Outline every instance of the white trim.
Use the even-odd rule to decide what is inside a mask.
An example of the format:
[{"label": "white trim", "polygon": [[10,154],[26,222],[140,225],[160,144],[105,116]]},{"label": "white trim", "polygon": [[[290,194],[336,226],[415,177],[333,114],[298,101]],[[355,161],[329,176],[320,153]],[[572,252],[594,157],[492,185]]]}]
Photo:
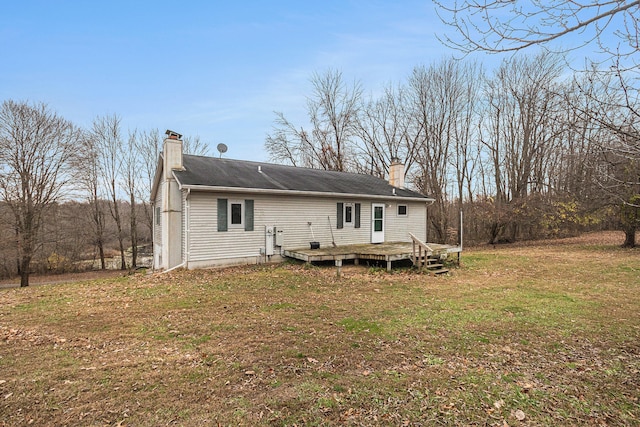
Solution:
[{"label": "white trim", "polygon": [[[371,208],[371,243],[383,243],[385,240],[385,215],[386,205],[382,203],[372,203]],[[376,219],[375,214],[377,206],[382,208],[382,219]],[[375,222],[382,220],[382,230],[378,231],[375,230]]]},{"label": "white trim", "polygon": [[[244,229],[245,225],[245,205],[244,200],[234,199],[227,199],[227,230],[234,229]],[[240,205],[240,223],[233,223],[232,208],[233,205]]]},{"label": "white trim", "polygon": [[404,197],[391,194],[389,196],[381,195],[345,193],[325,192],[320,192],[293,190],[262,189],[258,188],[232,187],[193,185],[184,185],[180,184],[180,188],[198,191],[230,193],[255,194],[289,195],[296,196],[322,197],[348,199],[347,198],[374,200],[383,200],[387,201],[397,199],[404,201],[422,202],[431,203],[435,202],[435,199],[414,197]]},{"label": "white trim", "polygon": [[[355,225],[355,203],[351,202],[344,202],[343,205],[343,226],[353,228]],[[347,207],[351,208],[351,221],[347,221]]]}]

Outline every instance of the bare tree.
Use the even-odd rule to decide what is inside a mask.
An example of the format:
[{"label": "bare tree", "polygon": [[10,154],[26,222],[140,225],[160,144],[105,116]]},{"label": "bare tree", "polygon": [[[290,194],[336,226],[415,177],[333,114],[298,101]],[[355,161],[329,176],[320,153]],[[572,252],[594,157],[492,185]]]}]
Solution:
[{"label": "bare tree", "polygon": [[561,132],[555,119],[558,97],[553,90],[561,71],[558,59],[547,53],[543,53],[534,58],[522,58],[504,62],[494,77],[487,82],[486,95],[488,102],[481,140],[488,154],[494,179],[492,185],[495,192],[494,204],[496,213],[493,217],[498,221],[491,224],[491,244],[495,241],[508,225],[508,233],[506,237],[510,242],[516,240],[519,226],[523,223],[517,214],[527,216],[531,214],[530,209],[524,209],[524,205],[532,193],[542,194],[548,173],[548,161],[560,139]]},{"label": "bare tree", "polygon": [[28,286],[32,260],[40,245],[39,234],[49,207],[63,198],[65,193],[65,187],[70,177],[69,172],[70,162],[76,151],[79,133],[74,126],[41,103],[30,105],[25,102],[4,101],[0,110],[0,195],[13,215],[17,238],[19,263],[18,268],[21,279],[21,286]]},{"label": "bare tree", "polygon": [[201,156],[205,156],[209,155],[209,146],[205,142],[201,140],[200,136],[196,135],[197,136],[185,136],[183,139],[183,152],[189,154]]},{"label": "bare tree", "polygon": [[144,222],[148,229],[149,234],[153,239],[153,215],[149,199],[153,182],[157,167],[163,139],[158,129],[153,129],[148,131],[136,132],[137,137],[133,141],[135,148],[139,177],[139,181],[136,186],[137,197],[142,207],[144,215]]},{"label": "bare tree", "polygon": [[467,64],[449,59],[428,66],[415,67],[409,81],[409,87],[412,104],[411,118],[415,125],[410,129],[418,139],[418,146],[416,168],[413,174],[417,188],[424,193],[433,197],[436,201],[430,211],[429,220],[438,240],[445,241],[447,237],[447,229],[450,225],[449,204],[455,196],[452,186],[458,181],[457,196],[461,207],[463,188],[470,185],[473,167],[468,164],[474,151],[471,147],[475,119],[474,112],[476,100],[476,86],[479,76],[477,68],[472,64]]},{"label": "bare tree", "polygon": [[357,132],[357,122],[362,92],[359,82],[348,87],[343,80],[341,71],[330,70],[323,74],[314,74],[311,80],[314,91],[312,96],[307,101],[307,112],[311,125],[310,130],[299,129],[280,113],[276,113],[277,118],[273,133],[267,136],[265,146],[274,161],[288,162],[296,166],[301,166],[342,171],[348,170],[353,160],[354,145]]},{"label": "bare tree", "polygon": [[513,52],[533,46],[540,46],[550,49],[549,43],[573,33],[579,33],[581,42],[570,47],[558,48],[563,52],[579,48],[593,43],[597,45],[601,51],[618,60],[628,59],[632,66],[638,67],[636,54],[639,50],[640,28],[640,0],[595,0],[580,2],[573,0],[546,1],[542,0],[525,1],[475,0],[466,0],[452,3],[435,0],[440,18],[443,22],[453,28],[457,36],[444,36],[441,40],[444,44],[466,53],[475,51],[500,52]]},{"label": "bare tree", "polygon": [[393,159],[402,160],[405,166],[405,176],[409,173],[417,159],[420,137],[414,129],[416,124],[411,113],[411,107],[409,94],[406,88],[400,86],[396,88],[389,85],[378,99],[372,99],[360,109],[357,130],[361,142],[359,149],[362,153],[356,166],[358,172],[371,174],[382,178],[386,176],[390,165]]},{"label": "bare tree", "polygon": [[[638,102],[640,91],[640,42],[640,0],[593,0],[586,2],[567,0],[551,2],[537,0],[528,2],[487,0],[481,1],[466,0],[452,5],[435,0],[442,21],[454,29],[458,36],[445,36],[442,40],[445,44],[465,53],[476,51],[495,52],[514,52],[533,46],[565,53],[590,44],[595,46],[600,55],[587,60],[591,68],[587,70],[589,78],[598,77],[609,93],[604,100],[594,97],[596,104],[590,103],[576,106],[581,114],[588,115],[603,128],[612,132],[618,137],[609,139],[611,145],[602,149],[610,152],[613,157],[638,161],[640,154],[638,147],[636,128],[628,123],[637,123],[640,113]],[[623,196],[623,206],[637,207],[637,203],[625,196],[640,183],[640,177],[625,179],[617,194]],[[574,38],[569,46],[556,47],[551,42],[565,40],[571,33],[580,34],[582,42],[576,44]],[[599,182],[611,182],[611,176],[600,176]],[[620,100],[612,107],[611,98]],[[585,108],[586,104],[595,108]],[[605,167],[596,170],[609,170]],[[613,91],[618,95],[610,96]],[[586,91],[587,96],[592,92]]]},{"label": "bare tree", "polygon": [[102,192],[103,188],[101,184],[102,172],[100,168],[98,148],[96,144],[96,139],[92,135],[87,132],[82,132],[81,142],[74,166],[75,176],[88,204],[88,215],[90,219],[94,245],[98,252],[101,269],[106,269],[105,252],[105,209]]},{"label": "bare tree", "polygon": [[124,144],[121,133],[120,124],[120,118],[116,115],[106,116],[94,118],[91,134],[96,151],[100,173],[102,178],[102,184],[109,199],[109,209],[112,217],[116,224],[118,241],[121,260],[120,268],[125,271],[126,267],[123,222],[119,204],[119,198],[120,182],[124,159]]},{"label": "bare tree", "polygon": [[131,267],[137,267],[138,249],[138,235],[137,231],[138,213],[138,192],[137,188],[142,176],[138,156],[136,149],[138,145],[137,140],[139,137],[137,131],[133,130],[129,134],[128,140],[124,147],[122,166],[121,175],[122,173],[122,186],[129,200],[129,224],[132,256]]}]

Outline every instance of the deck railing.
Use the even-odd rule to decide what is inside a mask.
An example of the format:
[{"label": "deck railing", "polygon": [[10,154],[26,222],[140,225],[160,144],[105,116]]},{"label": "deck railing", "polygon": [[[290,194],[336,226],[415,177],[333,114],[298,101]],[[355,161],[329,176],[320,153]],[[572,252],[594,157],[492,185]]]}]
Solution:
[{"label": "deck railing", "polygon": [[[412,240],[413,245],[412,260],[414,265],[420,268],[424,266],[428,257],[434,253],[434,250],[428,245],[411,233],[409,233]],[[422,253],[424,249],[424,254]]]}]

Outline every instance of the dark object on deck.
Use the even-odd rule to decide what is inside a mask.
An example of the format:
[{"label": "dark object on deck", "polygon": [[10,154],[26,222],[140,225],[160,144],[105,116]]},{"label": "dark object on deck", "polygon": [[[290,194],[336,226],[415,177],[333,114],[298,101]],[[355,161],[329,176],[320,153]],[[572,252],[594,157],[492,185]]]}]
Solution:
[{"label": "dark object on deck", "polygon": [[319,249],[320,247],[320,243],[318,242],[310,242],[310,249]]}]

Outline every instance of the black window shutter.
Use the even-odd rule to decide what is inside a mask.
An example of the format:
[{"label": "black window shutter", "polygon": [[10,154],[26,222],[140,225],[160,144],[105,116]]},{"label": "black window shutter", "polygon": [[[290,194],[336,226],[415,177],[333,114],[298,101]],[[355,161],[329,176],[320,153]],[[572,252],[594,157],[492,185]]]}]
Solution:
[{"label": "black window shutter", "polygon": [[361,204],[359,203],[355,203],[355,216],[354,227],[356,228],[360,228],[360,222],[361,208]]},{"label": "black window shutter", "polygon": [[342,203],[337,203],[337,223],[336,228],[341,230],[344,226],[343,221],[343,210],[344,204]]},{"label": "black window shutter", "polygon": [[217,231],[223,232],[228,230],[227,219],[227,199],[217,199]]},{"label": "black window shutter", "polygon": [[244,201],[245,213],[245,231],[253,231],[254,229],[254,200],[246,200]]}]

